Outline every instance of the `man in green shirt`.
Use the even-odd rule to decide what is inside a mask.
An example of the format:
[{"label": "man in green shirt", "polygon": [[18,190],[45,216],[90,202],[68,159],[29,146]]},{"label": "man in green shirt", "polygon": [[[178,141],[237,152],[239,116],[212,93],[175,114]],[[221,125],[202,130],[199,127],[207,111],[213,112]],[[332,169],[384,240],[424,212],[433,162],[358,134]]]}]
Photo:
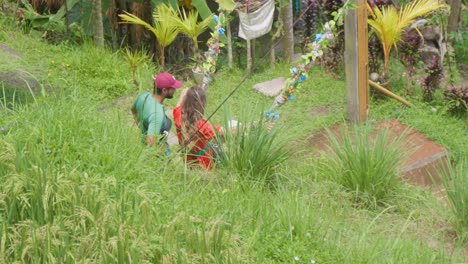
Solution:
[{"label": "man in green shirt", "polygon": [[182,87],[182,82],[178,80],[171,74],[164,72],[166,73],[161,73],[154,78],[154,86],[153,93],[145,92],[138,96],[131,109],[132,114],[136,124],[141,128],[142,135],[146,137],[146,143],[144,137],[143,140],[148,146],[153,146],[157,135],[169,132],[171,126],[171,122],[166,115],[163,103],[164,99],[169,99],[173,98],[176,89]]}]

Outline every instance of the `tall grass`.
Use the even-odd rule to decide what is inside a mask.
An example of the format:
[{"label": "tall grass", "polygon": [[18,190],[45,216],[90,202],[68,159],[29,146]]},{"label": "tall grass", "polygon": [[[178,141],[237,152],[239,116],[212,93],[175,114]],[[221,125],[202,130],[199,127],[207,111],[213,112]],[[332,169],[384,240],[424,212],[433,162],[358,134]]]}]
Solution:
[{"label": "tall grass", "polygon": [[399,169],[402,164],[402,160],[405,154],[403,150],[404,138],[404,134],[390,140],[388,132],[384,131],[373,133],[369,126],[362,126],[360,127],[354,127],[350,132],[346,127],[340,136],[335,136],[332,132],[328,131],[331,154],[331,158],[325,161],[329,164],[326,167],[334,180],[339,183],[348,190],[354,193],[357,201],[374,206],[383,203],[399,186],[398,177]]},{"label": "tall grass", "polygon": [[454,225],[457,230],[459,239],[463,242],[468,243],[468,164],[466,160],[461,160],[458,164],[454,165],[448,164],[442,168],[439,174],[448,197],[450,203],[450,207],[454,217]]},{"label": "tall grass", "polygon": [[[224,149],[224,165],[228,168],[235,172],[237,179],[242,182],[248,184],[264,184],[268,185],[276,182],[279,175],[276,173],[278,168],[291,156],[292,152],[288,145],[288,140],[280,133],[282,132],[280,128],[269,129],[270,123],[265,120],[261,113],[256,115],[256,118],[252,118],[255,114],[254,113],[242,120],[239,120],[236,128],[227,132],[225,136]],[[228,123],[225,127],[229,127]]]}]

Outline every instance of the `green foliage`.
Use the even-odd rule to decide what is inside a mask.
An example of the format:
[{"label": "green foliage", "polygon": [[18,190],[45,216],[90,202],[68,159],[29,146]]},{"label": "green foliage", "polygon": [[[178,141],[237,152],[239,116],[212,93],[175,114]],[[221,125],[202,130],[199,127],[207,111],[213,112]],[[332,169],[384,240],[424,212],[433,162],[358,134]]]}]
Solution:
[{"label": "green foliage", "polygon": [[137,84],[136,76],[137,68],[141,65],[149,62],[151,59],[147,54],[145,50],[141,50],[141,51],[137,50],[133,52],[127,47],[128,48],[122,49],[121,48],[120,53],[125,60],[130,66],[132,73],[132,80],[134,84]]},{"label": "green foliage", "polygon": [[389,198],[398,187],[398,173],[405,154],[402,147],[404,143],[404,134],[391,140],[387,132],[380,132],[374,135],[369,127],[356,127],[351,131],[344,130],[343,134],[337,137],[332,132],[328,132],[331,143],[331,156],[330,160],[326,160],[327,165],[326,168],[331,174],[333,180],[339,183],[349,191],[354,192],[357,200],[371,206],[382,204]]},{"label": "green foliage", "polygon": [[466,37],[468,33],[468,16],[465,12],[461,12],[461,24],[458,30],[458,32],[454,32],[450,33],[448,37],[451,41],[453,46],[454,52],[456,54],[455,59],[458,65],[468,64],[468,38]]},{"label": "green foliage", "polygon": [[466,160],[460,160],[456,165],[446,164],[439,173],[441,179],[450,203],[449,205],[454,217],[454,225],[457,230],[459,239],[464,243],[468,243],[468,164]]},{"label": "green foliage", "polygon": [[168,22],[172,24],[183,34],[189,37],[193,42],[196,52],[198,49],[198,36],[204,32],[208,27],[209,23],[211,22],[211,18],[209,17],[201,21],[198,21],[199,16],[197,11],[188,11],[188,15],[184,8],[182,11],[178,11],[178,16],[166,16],[166,14],[157,14],[162,17],[156,17],[157,20]]},{"label": "green foliage", "polygon": [[178,16],[177,12],[170,6],[165,4],[160,4],[154,9],[153,18],[153,22],[154,26],[146,22],[134,15],[127,12],[119,15],[123,21],[122,23],[126,23],[140,25],[145,27],[153,33],[158,41],[158,44],[160,57],[159,61],[163,68],[165,65],[165,48],[171,44],[175,39],[178,35],[179,31],[175,24],[171,22],[173,18]]},{"label": "green foliage", "polygon": [[468,86],[464,86],[464,83],[459,87],[453,86],[449,88],[444,91],[444,97],[445,103],[448,109],[448,112],[456,116],[463,118],[468,116]]}]

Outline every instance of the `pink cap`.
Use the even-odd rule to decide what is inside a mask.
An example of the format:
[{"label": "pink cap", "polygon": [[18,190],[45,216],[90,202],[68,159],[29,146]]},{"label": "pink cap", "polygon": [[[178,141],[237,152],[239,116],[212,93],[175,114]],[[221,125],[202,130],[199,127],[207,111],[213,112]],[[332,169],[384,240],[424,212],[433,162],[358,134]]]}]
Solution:
[{"label": "pink cap", "polygon": [[172,74],[166,72],[158,74],[154,79],[154,82],[157,88],[178,88],[182,87],[182,82],[176,79]]}]

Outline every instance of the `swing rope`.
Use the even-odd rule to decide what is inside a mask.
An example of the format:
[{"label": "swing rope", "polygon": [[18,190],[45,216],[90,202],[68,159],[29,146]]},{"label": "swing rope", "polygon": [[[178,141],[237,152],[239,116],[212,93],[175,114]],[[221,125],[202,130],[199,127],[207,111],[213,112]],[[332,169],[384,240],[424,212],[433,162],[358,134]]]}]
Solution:
[{"label": "swing rope", "polygon": [[[185,141],[182,145],[175,153],[182,153],[190,141],[194,140],[197,136],[201,128],[203,128],[208,122],[221,108],[237,91],[245,81],[249,78],[251,74],[258,66],[254,65],[251,72],[247,73],[242,79],[235,87],[223,100],[215,109],[204,121],[200,127],[189,137],[189,140]],[[297,18],[295,22],[285,32],[280,38],[278,38],[274,44],[260,59],[260,61],[264,60],[268,56],[269,56],[271,52],[283,39],[294,27],[313,5],[309,5]],[[160,170],[160,171],[166,168],[170,162],[174,157],[169,157],[166,162],[166,163]],[[345,6],[348,4],[346,3],[343,5]]]}]

